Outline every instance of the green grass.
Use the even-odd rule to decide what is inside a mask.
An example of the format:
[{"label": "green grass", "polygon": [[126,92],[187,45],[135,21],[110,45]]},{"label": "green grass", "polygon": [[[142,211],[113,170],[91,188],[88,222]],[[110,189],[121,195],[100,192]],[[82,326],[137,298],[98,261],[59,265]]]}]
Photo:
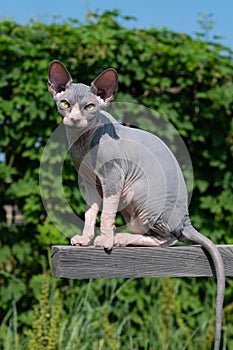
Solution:
[{"label": "green grass", "polygon": [[[206,295],[202,303],[196,301],[196,305],[191,306],[195,299],[185,288],[190,283],[190,290],[195,291],[195,280],[191,279],[186,284],[180,279],[162,278],[164,279],[101,280],[57,282],[45,274],[42,283],[40,299],[33,309],[32,325],[22,327],[16,305],[12,304],[0,327],[0,350],[7,350],[135,350],[192,350],[199,349],[208,350],[213,346],[215,325],[214,312],[214,297]],[[226,350],[232,347],[233,328],[231,324],[233,304],[229,304],[224,310],[223,344],[222,349]],[[181,300],[186,295],[191,300]]]}]

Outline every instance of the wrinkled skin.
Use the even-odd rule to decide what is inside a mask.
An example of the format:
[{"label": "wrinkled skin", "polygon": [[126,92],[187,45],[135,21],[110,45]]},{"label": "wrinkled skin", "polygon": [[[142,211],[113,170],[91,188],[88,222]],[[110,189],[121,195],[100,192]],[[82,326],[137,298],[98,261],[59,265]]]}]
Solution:
[{"label": "wrinkled skin", "polygon": [[[121,125],[109,114],[101,109],[115,97],[117,86],[117,75],[114,69],[108,69],[99,75],[90,86],[72,83],[72,79],[69,73],[61,62],[55,61],[50,64],[49,73],[48,88],[57,105],[58,110],[62,117],[65,126],[71,157],[84,183],[86,195],[86,202],[85,223],[82,235],[75,235],[71,240],[72,245],[79,246],[87,246],[91,244],[94,238],[97,215],[101,211],[100,235],[96,237],[94,244],[110,251],[114,245],[121,247],[130,245],[137,246],[171,246],[180,241],[192,241],[202,245],[211,255],[215,265],[218,282],[216,317],[216,331],[215,350],[219,349],[221,336],[222,310],[224,296],[225,278],[224,267],[221,255],[216,247],[210,240],[194,229],[189,220],[186,187],[181,170],[173,154],[159,138],[147,132],[128,128]],[[115,219],[117,211],[121,211],[131,233],[114,235]]]}]

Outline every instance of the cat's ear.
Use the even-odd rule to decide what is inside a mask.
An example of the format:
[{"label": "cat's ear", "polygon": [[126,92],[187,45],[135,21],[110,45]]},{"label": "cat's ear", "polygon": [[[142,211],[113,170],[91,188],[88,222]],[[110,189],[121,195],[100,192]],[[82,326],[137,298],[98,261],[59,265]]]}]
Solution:
[{"label": "cat's ear", "polygon": [[48,73],[48,89],[53,97],[58,93],[64,91],[68,88],[69,88],[72,82],[72,79],[69,73],[64,65],[59,61],[53,61],[50,65]]},{"label": "cat's ear", "polygon": [[109,68],[104,71],[92,82],[91,87],[92,92],[98,96],[102,99],[107,103],[114,99],[116,93],[118,82],[118,78],[117,73],[113,68]]}]

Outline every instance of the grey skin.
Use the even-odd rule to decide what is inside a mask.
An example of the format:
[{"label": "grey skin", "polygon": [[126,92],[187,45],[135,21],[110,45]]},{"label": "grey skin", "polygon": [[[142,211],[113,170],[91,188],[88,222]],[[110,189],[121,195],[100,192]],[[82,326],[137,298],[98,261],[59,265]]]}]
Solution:
[{"label": "grey skin", "polygon": [[[110,251],[114,246],[158,246],[162,247],[175,245],[179,241],[190,241],[199,244],[208,251],[212,258],[215,266],[217,278],[216,318],[216,336],[214,349],[218,350],[220,346],[222,321],[222,313],[225,285],[225,277],[223,260],[217,248],[210,240],[194,229],[190,221],[188,211],[187,191],[181,170],[174,156],[167,146],[157,137],[147,132],[122,126],[109,114],[102,108],[115,98],[118,81],[116,71],[111,68],[107,69],[94,80],[90,86],[78,83],[73,83],[70,74],[62,63],[58,61],[53,61],[49,68],[48,88],[56,104],[65,126],[69,149],[73,162],[81,177],[85,187],[86,199],[85,223],[82,235],[75,235],[71,240],[71,245],[82,246],[90,245],[95,235],[95,228],[98,212],[101,211],[100,226],[101,234],[95,238],[94,244]],[[120,210],[131,233],[114,233],[115,216]]]}]

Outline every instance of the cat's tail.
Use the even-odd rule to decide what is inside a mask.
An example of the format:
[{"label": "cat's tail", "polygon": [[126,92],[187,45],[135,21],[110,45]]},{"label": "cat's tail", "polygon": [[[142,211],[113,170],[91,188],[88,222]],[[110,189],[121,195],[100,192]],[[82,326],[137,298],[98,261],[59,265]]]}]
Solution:
[{"label": "cat's tail", "polygon": [[217,285],[216,308],[216,332],[214,350],[219,350],[220,346],[221,339],[222,319],[222,314],[224,298],[225,286],[225,272],[223,260],[221,255],[218,249],[211,240],[204,236],[196,230],[195,230],[188,219],[183,229],[182,234],[185,240],[191,241],[195,243],[200,244],[210,255],[213,261],[216,273],[217,281]]}]

